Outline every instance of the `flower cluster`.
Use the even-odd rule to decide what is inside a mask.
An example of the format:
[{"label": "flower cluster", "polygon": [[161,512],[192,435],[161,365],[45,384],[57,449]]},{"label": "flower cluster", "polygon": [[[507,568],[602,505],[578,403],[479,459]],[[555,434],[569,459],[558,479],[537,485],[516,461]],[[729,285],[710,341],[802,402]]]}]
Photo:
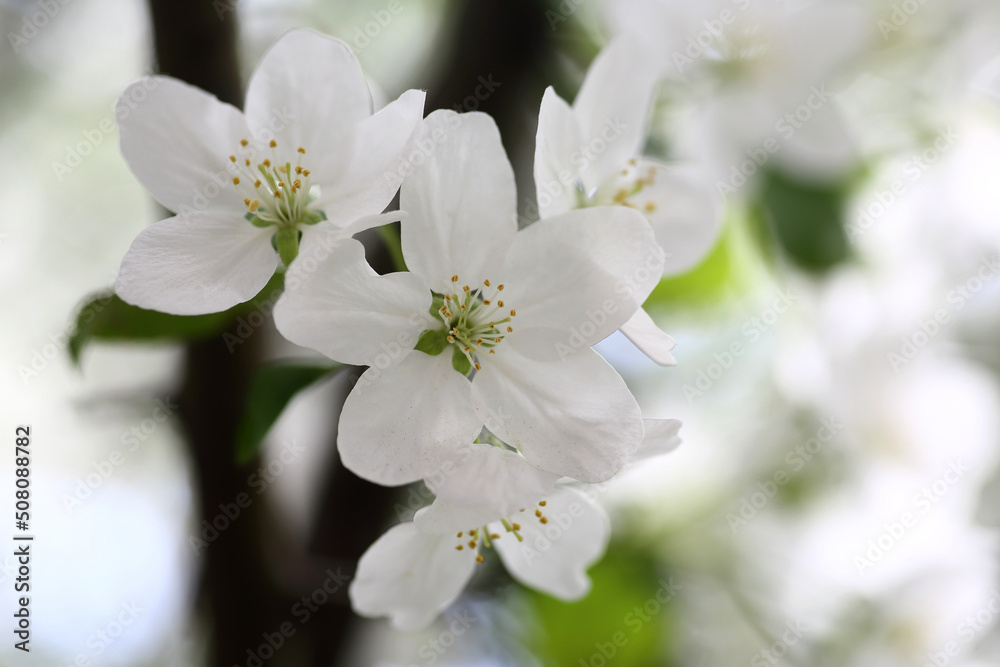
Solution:
[{"label": "flower cluster", "polygon": [[[340,363],[369,366],[345,401],[338,429],[338,450],[345,466],[365,479],[388,486],[424,481],[437,497],[433,504],[384,534],[361,559],[350,593],[357,612],[390,618],[400,629],[426,626],[463,588],[487,549],[495,549],[515,580],[564,599],[578,598],[590,588],[585,569],[603,554],[609,535],[608,520],[586,485],[606,481],[629,463],[679,445],[676,420],[645,420],[624,379],[591,347],[619,329],[656,362],[671,366],[673,342],[641,308],[661,277],[688,269],[704,255],[717,236],[718,205],[705,182],[690,166],[663,164],[640,156],[654,81],[643,54],[626,40],[615,41],[596,61],[572,107],[549,88],[540,104],[535,170],[541,220],[519,229],[514,174],[495,123],[488,114],[436,111],[423,118],[423,92],[410,90],[374,114],[366,80],[346,45],[306,30],[288,32],[265,56],[250,81],[244,113],[178,81],[163,77],[152,90],[157,102],[124,117],[120,130],[122,152],[137,177],[174,216],[142,231],[125,257],[115,286],[122,300],[175,315],[217,312],[254,297],[277,269],[285,274],[285,290],[273,311],[279,333]],[[400,243],[407,270],[379,276],[370,266],[355,235],[365,229],[401,220]],[[399,211],[382,213],[399,190]],[[417,144],[423,147],[420,161],[408,157]]]}]

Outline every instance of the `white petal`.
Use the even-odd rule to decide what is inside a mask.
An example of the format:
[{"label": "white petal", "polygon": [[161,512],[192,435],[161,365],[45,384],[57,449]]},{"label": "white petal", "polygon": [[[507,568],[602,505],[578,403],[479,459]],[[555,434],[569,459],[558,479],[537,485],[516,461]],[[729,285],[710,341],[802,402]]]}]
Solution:
[{"label": "white petal", "polygon": [[642,50],[637,41],[629,36],[621,36],[607,45],[592,63],[573,105],[573,110],[578,120],[584,143],[589,149],[582,153],[587,163],[583,170],[584,183],[589,188],[595,188],[622,167],[629,158],[639,154],[645,136],[646,120],[651,101],[655,79],[655,66],[651,57]]},{"label": "white petal", "polygon": [[672,338],[660,329],[644,309],[640,308],[619,330],[642,352],[657,364],[664,366],[676,366],[676,361],[670,352],[677,345]]},{"label": "white petal", "polygon": [[507,443],[517,448],[533,466],[549,472],[588,482],[604,481],[618,471],[640,445],[643,434],[640,410],[621,377],[600,355],[588,348],[559,361],[537,361],[524,356],[504,342],[476,375],[473,382],[473,402],[489,430]]},{"label": "white petal", "polygon": [[469,381],[452,368],[450,350],[435,357],[416,351],[397,364],[386,368],[372,367],[363,374],[346,400],[340,420],[338,446],[344,465],[358,475],[373,482],[390,486],[413,482],[438,469],[442,458],[449,452],[469,444],[480,434],[482,423],[471,406]]},{"label": "white petal", "polygon": [[414,347],[421,332],[433,325],[428,312],[433,297],[421,278],[410,273],[396,273],[380,276],[366,263],[363,245],[354,239],[345,239],[331,248],[323,261],[310,262],[300,255],[287,271],[285,291],[274,308],[275,324],[281,334],[294,343],[314,349],[341,363],[384,367],[400,362]]},{"label": "white petal", "polygon": [[348,590],[354,611],[368,617],[388,616],[396,629],[407,631],[419,630],[426,627],[459,595],[474,571],[476,551],[470,549],[456,550],[454,536],[430,535],[421,532],[410,522],[393,527],[372,544],[359,561],[356,575]]},{"label": "white petal", "polygon": [[501,532],[502,527],[494,528],[501,536],[492,543],[512,577],[525,585],[565,600],[579,599],[590,591],[590,581],[585,571],[605,553],[610,534],[610,522],[603,509],[581,493],[565,488],[560,488],[547,498],[545,507],[539,507],[548,522],[543,525],[534,515],[535,506],[510,518],[521,525],[520,533],[524,539],[520,542],[512,535]]},{"label": "white petal", "polygon": [[271,245],[272,228],[257,228],[238,216],[222,212],[207,211],[171,218],[158,222],[140,232],[123,259],[116,282],[115,291],[124,301],[140,307],[180,315],[192,315],[220,312],[254,297],[265,286],[277,267],[277,256]]},{"label": "white petal", "polygon": [[410,215],[401,229],[402,250],[409,269],[425,277],[433,289],[441,291],[455,273],[463,284],[477,285],[487,278],[493,278],[507,248],[517,229],[516,196],[513,171],[505,153],[496,124],[491,117],[482,113],[458,114],[452,111],[438,110],[425,119],[420,145],[428,147],[425,160],[415,167],[401,188],[400,208]]},{"label": "white petal", "polygon": [[435,473],[424,480],[439,499],[465,507],[476,506],[488,509],[486,522],[505,516],[551,492],[560,476],[534,468],[519,453],[486,444],[472,443],[470,447],[461,450]]},{"label": "white petal", "polygon": [[313,262],[323,261],[327,256],[331,248],[346,239],[368,229],[400,221],[406,218],[406,213],[399,210],[362,216],[338,225],[330,220],[321,221],[315,224],[299,226],[302,233],[300,241],[300,248],[298,257],[306,261],[311,257]]},{"label": "white petal", "polygon": [[230,210],[244,213],[243,197],[231,183],[229,155],[239,152],[240,140],[250,135],[245,119],[238,109],[195,87],[169,77],[158,76],[145,78],[129,86],[116,102],[120,149],[131,170],[153,197],[169,210],[178,214],[204,210]]},{"label": "white petal", "polygon": [[329,220],[337,224],[343,224],[360,217],[381,212],[392,200],[409,168],[408,160],[419,134],[423,113],[425,92],[417,90],[409,90],[376,114],[360,122],[352,131],[348,150],[325,156],[329,162],[321,169],[330,180],[321,184],[321,194],[312,207],[326,211]]},{"label": "white petal", "polygon": [[293,150],[300,146],[306,149],[309,169],[314,172],[313,182],[324,182],[326,174],[320,171],[327,162],[326,156],[344,154],[346,138],[357,124],[372,114],[372,102],[365,79],[355,58],[348,46],[342,42],[307,29],[288,30],[265,54],[251,78],[247,89],[246,114],[251,129],[258,133],[273,132],[280,146],[286,144]]},{"label": "white petal", "polygon": [[643,419],[645,433],[642,444],[630,462],[637,462],[668,453],[676,449],[682,443],[678,433],[682,423],[677,419]]},{"label": "white petal", "polygon": [[641,214],[626,207],[616,206],[574,210],[559,216],[540,221],[519,232],[509,250],[501,276],[507,287],[504,301],[518,312],[512,323],[514,333],[507,338],[512,342],[516,339],[521,350],[546,359],[563,358],[570,352],[593,345],[614,332],[634,314],[658,282],[662,274],[663,252],[655,241],[649,224]]},{"label": "white petal", "polygon": [[570,106],[549,86],[544,93],[539,112],[534,161],[534,177],[539,216],[544,219],[576,208],[580,191],[576,184],[581,176],[573,158],[578,158],[585,146],[583,142],[577,120]]},{"label": "white petal", "polygon": [[665,251],[664,276],[678,275],[700,264],[717,242],[722,226],[722,206],[717,192],[703,172],[693,165],[669,165],[652,160],[640,159],[637,164],[641,173],[648,173],[650,169],[655,169],[654,182],[643,187],[641,191],[628,200],[649,219],[658,242]]}]

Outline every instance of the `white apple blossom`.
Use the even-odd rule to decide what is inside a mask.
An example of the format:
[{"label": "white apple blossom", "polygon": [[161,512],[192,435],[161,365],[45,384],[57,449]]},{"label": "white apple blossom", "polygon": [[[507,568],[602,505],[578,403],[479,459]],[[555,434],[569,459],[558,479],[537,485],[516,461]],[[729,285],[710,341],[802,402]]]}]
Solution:
[{"label": "white apple blossom", "polygon": [[568,212],[517,231],[515,180],[494,121],[486,114],[437,111],[425,120],[425,136],[435,142],[433,151],[402,186],[401,207],[409,215],[402,229],[402,251],[411,272],[377,276],[354,245],[336,249],[293,291],[285,293],[275,308],[276,325],[285,337],[344,363],[370,365],[345,402],[339,428],[338,446],[345,465],[361,477],[393,486],[421,479],[439,468],[443,456],[476,440],[485,424],[494,435],[518,450],[531,465],[551,473],[589,482],[606,480],[626,462],[642,441],[643,427],[638,406],[621,377],[590,347],[613,332],[637,311],[662,274],[663,254],[643,216],[626,207],[601,207]]},{"label": "white apple blossom", "polygon": [[864,13],[848,3],[813,2],[792,4],[770,0],[622,0],[608,5],[611,23],[620,31],[635,35],[657,55],[663,72],[673,84],[669,96],[679,107],[669,133],[682,154],[696,156],[712,166],[726,195],[736,192],[770,161],[814,179],[837,177],[854,164],[857,155],[854,142],[836,102],[837,83],[851,75],[850,66],[874,37],[874,25],[866,22]]},{"label": "white apple blossom", "polygon": [[[648,55],[630,37],[622,36],[613,41],[595,58],[572,106],[566,103],[551,86],[546,89],[541,103],[536,140],[534,175],[540,216],[544,218],[578,208],[620,205],[636,209],[650,221],[656,240],[665,251],[663,276],[682,274],[702,260],[717,240],[721,225],[720,203],[705,174],[693,163],[671,164],[640,156],[657,72]],[[642,309],[620,329],[641,350],[659,364],[675,365],[671,351],[675,343]]]},{"label": "white apple blossom", "polygon": [[423,113],[424,92],[409,90],[373,116],[371,96],[363,74],[348,47],[342,42],[299,28],[283,35],[263,58],[249,81],[245,113],[194,87],[167,76],[138,81],[123,93],[117,105],[121,151],[134,174],[163,206],[177,214],[142,230],[125,256],[115,286],[122,300],[143,307],[181,315],[219,312],[255,296],[275,272],[280,257],[287,266],[298,254],[299,243],[333,245],[368,227],[399,218],[378,216],[392,199],[403,177],[395,167],[418,129]]}]

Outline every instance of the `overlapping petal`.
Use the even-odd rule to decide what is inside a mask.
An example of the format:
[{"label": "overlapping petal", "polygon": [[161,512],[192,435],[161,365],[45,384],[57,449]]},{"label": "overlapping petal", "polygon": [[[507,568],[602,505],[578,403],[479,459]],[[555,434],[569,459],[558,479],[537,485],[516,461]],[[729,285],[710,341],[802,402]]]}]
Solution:
[{"label": "overlapping petal", "polygon": [[420,277],[411,273],[395,273],[379,277],[365,259],[363,246],[356,240],[346,239],[331,249],[324,261],[312,262],[295,260],[286,277],[286,290],[274,309],[275,324],[280,332],[290,341],[316,350],[341,363],[386,367],[401,361],[411,352],[420,334],[432,324],[428,311],[431,303],[431,294]]},{"label": "overlapping petal", "polygon": [[506,250],[517,230],[516,199],[513,170],[504,151],[496,124],[490,116],[480,113],[458,114],[452,111],[438,110],[426,117],[420,143],[429,147],[424,161],[414,169],[401,188],[400,208],[410,215],[401,232],[402,247],[408,268],[427,280],[432,289],[441,290],[453,275],[458,275],[463,284],[477,285],[487,278],[494,278]]},{"label": "overlapping petal", "polygon": [[127,302],[141,307],[179,315],[194,315],[221,311],[252,298],[267,284],[277,265],[277,257],[270,240],[274,230],[258,228],[227,212],[206,211],[162,220],[141,231],[124,257],[117,278],[115,288],[118,295]]},{"label": "overlapping petal", "polygon": [[469,381],[452,368],[450,354],[430,356],[422,352],[413,352],[400,362],[387,368],[371,367],[363,374],[345,401],[339,424],[338,447],[344,465],[360,477],[385,485],[399,485],[419,480],[437,469],[441,458],[457,448],[468,446],[479,434],[483,424],[472,408]]},{"label": "overlapping petal", "polygon": [[673,366],[677,363],[671,352],[676,344],[672,338],[660,329],[644,309],[639,309],[619,330],[642,352],[657,364],[664,366]]},{"label": "overlapping petal", "polygon": [[575,161],[583,158],[586,147],[576,118],[571,107],[550,86],[546,89],[540,106],[534,158],[534,177],[539,217],[543,219],[564,213],[577,207],[581,196],[585,194],[579,166]]},{"label": "overlapping petal", "polygon": [[517,448],[532,465],[549,472],[587,482],[597,482],[607,480],[626,463],[642,442],[643,432],[639,408],[621,376],[592,349],[583,349],[561,361],[541,361],[527,357],[513,348],[502,348],[475,377],[473,383],[473,404],[490,430],[505,442]]}]

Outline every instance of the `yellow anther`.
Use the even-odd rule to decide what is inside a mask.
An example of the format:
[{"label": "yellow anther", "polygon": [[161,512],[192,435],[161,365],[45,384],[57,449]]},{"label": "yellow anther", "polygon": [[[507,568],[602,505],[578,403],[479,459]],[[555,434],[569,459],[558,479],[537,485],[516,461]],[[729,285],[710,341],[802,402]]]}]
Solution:
[{"label": "yellow anther", "polygon": [[621,189],[616,192],[613,198],[615,202],[619,203],[624,202],[628,195],[627,190]]},{"label": "yellow anther", "polygon": [[276,140],[272,139],[269,143],[270,148],[274,148],[278,145],[277,144]]},{"label": "yellow anther", "polygon": [[285,165],[279,165],[278,170],[280,173],[287,174],[288,172],[288,166],[287,164]]},{"label": "yellow anther", "polygon": [[495,533],[492,533],[489,535],[490,539],[491,539],[495,540],[500,538],[501,537],[500,535]]},{"label": "yellow anther", "polygon": [[301,166],[296,166],[295,170],[296,174],[301,174],[303,170]]},{"label": "yellow anther", "polygon": [[497,288],[499,292],[500,291],[503,291],[505,286],[503,285],[505,284],[499,284]]},{"label": "yellow anther", "polygon": [[304,169],[302,173],[302,175],[308,178],[310,174],[310,170],[306,169]]},{"label": "yellow anther", "polygon": [[507,326],[507,328],[506,328],[508,333],[512,333],[513,332],[513,328],[511,326]]},{"label": "yellow anther", "polygon": [[261,186],[262,182],[260,179],[256,179],[254,185],[255,188],[259,188]]},{"label": "yellow anther", "polygon": [[478,362],[474,364],[474,368],[477,370],[481,370],[481,366]]},{"label": "yellow anther", "polygon": [[456,283],[458,280],[458,275],[456,274],[451,277],[451,282]]},{"label": "yellow anther", "polygon": [[241,139],[240,143],[242,147],[246,147],[248,144],[249,143],[247,139]]},{"label": "yellow anther", "polygon": [[300,147],[297,148],[297,152],[301,154],[305,154],[306,152],[304,148],[300,146]]},{"label": "yellow anther", "polygon": [[300,179],[296,179],[293,183],[293,187],[298,188],[302,188]]},{"label": "yellow anther", "polygon": [[244,198],[244,204],[249,207],[250,203],[251,203],[249,198]]},{"label": "yellow anther", "polygon": [[456,537],[459,538],[461,538],[462,537],[464,533],[460,531],[461,532],[458,532]]},{"label": "yellow anther", "polygon": [[280,181],[277,184],[279,188],[283,188],[287,186],[286,185],[284,182]]},{"label": "yellow anther", "polygon": [[270,167],[271,165],[270,161],[269,159],[265,159],[262,163],[263,166],[266,167]]},{"label": "yellow anther", "polygon": [[484,562],[484,558],[482,555],[478,555],[478,553],[476,557],[476,562],[478,563],[482,563]]},{"label": "yellow anther", "polygon": [[494,349],[490,349],[489,352],[489,354],[495,354],[495,350]]},{"label": "yellow anther", "polygon": [[463,545],[457,545],[455,548],[456,550],[461,551],[464,549]]},{"label": "yellow anther", "polygon": [[248,208],[251,213],[255,212],[259,209],[260,205],[259,200],[255,199],[248,204]]},{"label": "yellow anther", "polygon": [[248,158],[244,158],[245,166],[250,167],[251,165],[251,160]]},{"label": "yellow anther", "polygon": [[489,279],[484,279],[484,285],[487,287],[491,286]]},{"label": "yellow anther", "polygon": [[549,523],[548,522],[548,519],[544,516],[539,519],[540,523],[545,524]]},{"label": "yellow anther", "polygon": [[273,196],[277,199],[282,199],[282,195],[280,191],[275,191],[273,194]]},{"label": "yellow anther", "polygon": [[541,510],[536,509],[535,512],[535,516],[541,518],[542,516],[542,514]]},{"label": "yellow anther", "polygon": [[512,527],[514,531],[519,531],[521,528],[520,524],[516,523],[512,523]]},{"label": "yellow anther", "polygon": [[497,303],[498,307],[502,308],[504,307],[504,303],[503,300],[498,300],[499,301]]},{"label": "yellow anther", "polygon": [[471,539],[468,543],[468,546],[473,549],[476,548],[476,541],[472,540]]},{"label": "yellow anther", "polygon": [[234,155],[230,155],[229,157],[230,161],[234,163],[236,162],[236,158]]},{"label": "yellow anther", "polygon": [[483,303],[485,304],[483,305],[490,305],[491,301],[488,299],[484,299]]},{"label": "yellow anther", "polygon": [[510,311],[510,315],[511,317],[515,317],[516,315],[516,311],[515,309],[511,309]]},{"label": "yellow anther", "polygon": [[463,291],[467,293],[471,292],[470,291],[470,286],[468,285],[464,285],[463,287]]},{"label": "yellow anther", "polygon": [[653,213],[657,208],[655,203],[651,201],[650,201],[646,203],[644,208],[646,212]]},{"label": "yellow anther", "polygon": [[232,179],[233,184],[235,185],[239,185],[240,181],[239,177],[235,177],[235,175]]},{"label": "yellow anther", "polygon": [[543,507],[547,505],[547,501],[543,500],[539,502],[538,505]]}]

